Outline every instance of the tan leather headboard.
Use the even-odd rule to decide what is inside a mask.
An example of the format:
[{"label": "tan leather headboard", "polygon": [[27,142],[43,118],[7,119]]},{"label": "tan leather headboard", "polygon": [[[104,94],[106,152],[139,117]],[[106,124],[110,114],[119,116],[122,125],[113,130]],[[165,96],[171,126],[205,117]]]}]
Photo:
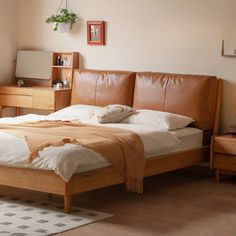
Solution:
[{"label": "tan leather headboard", "polygon": [[83,104],[104,106],[110,104],[123,104],[139,108],[166,111],[188,116],[196,120],[193,126],[204,130],[212,130],[214,121],[217,96],[217,87],[218,85],[217,78],[212,76],[190,75],[173,74],[165,73],[143,72],[135,73],[133,72],[117,71],[79,70],[75,70],[74,77],[71,104]]},{"label": "tan leather headboard", "polygon": [[75,70],[74,74],[72,95],[71,104],[82,104],[104,106],[110,104],[122,104],[132,106],[133,100],[133,96],[135,77],[135,73],[131,72],[121,71],[115,71],[81,70]]},{"label": "tan leather headboard", "polygon": [[211,76],[189,75],[159,73],[147,72],[136,73],[136,76],[133,106],[136,108],[151,109],[165,111],[188,116],[196,120],[193,126],[204,130],[212,130],[214,121],[217,93],[217,78]]}]

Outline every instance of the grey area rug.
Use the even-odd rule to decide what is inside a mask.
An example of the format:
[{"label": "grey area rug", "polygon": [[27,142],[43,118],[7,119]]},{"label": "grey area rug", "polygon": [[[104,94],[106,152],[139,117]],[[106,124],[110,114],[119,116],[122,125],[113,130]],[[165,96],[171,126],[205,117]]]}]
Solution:
[{"label": "grey area rug", "polygon": [[50,235],[70,230],[88,224],[104,219],[108,218],[112,216],[111,214],[104,213],[86,209],[74,207],[71,214],[65,214],[63,204],[55,202],[47,201],[40,202],[11,197],[11,196],[0,195],[0,235],[25,236],[27,235],[34,236]]}]

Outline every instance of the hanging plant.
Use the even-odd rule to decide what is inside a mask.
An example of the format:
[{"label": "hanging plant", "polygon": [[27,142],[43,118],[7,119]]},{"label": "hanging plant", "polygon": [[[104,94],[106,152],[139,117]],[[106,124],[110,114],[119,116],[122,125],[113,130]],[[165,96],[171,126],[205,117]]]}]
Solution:
[{"label": "hanging plant", "polygon": [[53,14],[49,17],[46,20],[47,23],[54,23],[54,27],[53,29],[54,31],[63,32],[61,33],[67,32],[71,29],[73,25],[79,18],[76,14],[68,11],[67,6],[67,0],[66,3],[66,8],[62,8],[61,10],[60,8],[63,0],[62,1],[59,7],[57,12],[60,10],[60,13],[55,15]]}]

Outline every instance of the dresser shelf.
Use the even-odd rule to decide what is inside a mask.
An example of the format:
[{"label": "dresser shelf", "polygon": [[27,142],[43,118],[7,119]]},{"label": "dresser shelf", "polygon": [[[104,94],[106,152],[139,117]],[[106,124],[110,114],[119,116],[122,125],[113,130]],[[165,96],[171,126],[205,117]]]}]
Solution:
[{"label": "dresser shelf", "polygon": [[53,65],[52,68],[56,68],[67,69],[72,69],[72,67],[68,66],[63,66]]}]

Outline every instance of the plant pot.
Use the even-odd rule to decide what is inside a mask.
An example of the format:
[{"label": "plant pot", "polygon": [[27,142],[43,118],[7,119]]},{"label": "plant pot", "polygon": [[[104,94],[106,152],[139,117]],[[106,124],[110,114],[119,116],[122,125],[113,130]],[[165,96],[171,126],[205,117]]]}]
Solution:
[{"label": "plant pot", "polygon": [[70,31],[71,25],[70,23],[58,23],[57,31],[60,33],[68,33]]}]

